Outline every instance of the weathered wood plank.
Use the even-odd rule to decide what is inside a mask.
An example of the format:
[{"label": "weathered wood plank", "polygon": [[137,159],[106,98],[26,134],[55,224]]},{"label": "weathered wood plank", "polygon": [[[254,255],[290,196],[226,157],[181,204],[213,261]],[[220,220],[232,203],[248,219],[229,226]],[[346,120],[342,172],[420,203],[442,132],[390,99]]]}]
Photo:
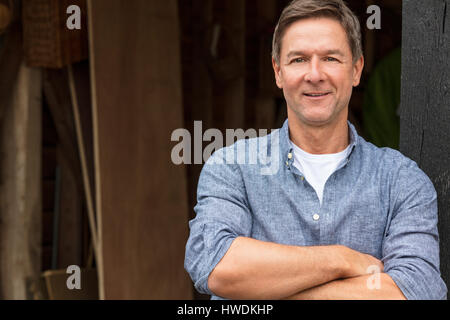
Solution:
[{"label": "weathered wood plank", "polygon": [[100,297],[108,299],[189,299],[192,295],[191,284],[183,267],[185,244],[188,238],[186,179],[184,168],[175,166],[170,159],[170,139],[172,131],[183,126],[183,119],[178,18],[177,1],[117,0],[96,0],[88,2],[89,9],[91,57],[94,134],[94,146],[96,161],[96,191],[100,256],[99,263]]},{"label": "weathered wood plank", "polygon": [[28,68],[22,63],[11,93],[11,99],[7,99],[10,103],[4,105],[3,121],[0,132],[0,146],[2,158],[2,164],[0,172],[0,282],[0,298],[5,299],[26,299],[31,297],[29,284],[38,279],[41,271],[41,215],[42,211],[41,182],[41,83],[41,70]]},{"label": "weathered wood plank", "polygon": [[416,161],[432,180],[438,193],[441,266],[442,277],[450,287],[450,146],[448,142],[450,135],[450,35],[450,0],[430,0],[425,2],[418,0],[404,0],[403,5],[403,33],[402,66],[401,119],[401,129],[400,148],[403,153]]}]

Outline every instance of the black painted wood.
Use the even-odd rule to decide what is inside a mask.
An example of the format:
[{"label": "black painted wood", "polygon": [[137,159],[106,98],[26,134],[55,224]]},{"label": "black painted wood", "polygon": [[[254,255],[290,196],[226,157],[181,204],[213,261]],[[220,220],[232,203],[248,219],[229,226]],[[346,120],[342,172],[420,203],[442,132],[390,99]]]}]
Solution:
[{"label": "black painted wood", "polygon": [[438,193],[441,272],[445,282],[450,288],[450,14],[450,0],[403,0],[403,7],[402,77],[400,148],[402,153],[414,160],[429,177],[433,182]]}]

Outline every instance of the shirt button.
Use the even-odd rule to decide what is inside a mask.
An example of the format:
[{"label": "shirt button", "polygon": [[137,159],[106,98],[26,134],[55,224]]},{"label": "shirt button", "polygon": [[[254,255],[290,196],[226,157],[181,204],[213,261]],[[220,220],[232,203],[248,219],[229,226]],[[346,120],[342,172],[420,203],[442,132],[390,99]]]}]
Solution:
[{"label": "shirt button", "polygon": [[292,159],[293,157],[292,153],[289,153],[288,155],[288,159]]},{"label": "shirt button", "polygon": [[314,221],[318,221],[320,218],[321,217],[317,214],[313,214],[315,215],[313,217]]}]

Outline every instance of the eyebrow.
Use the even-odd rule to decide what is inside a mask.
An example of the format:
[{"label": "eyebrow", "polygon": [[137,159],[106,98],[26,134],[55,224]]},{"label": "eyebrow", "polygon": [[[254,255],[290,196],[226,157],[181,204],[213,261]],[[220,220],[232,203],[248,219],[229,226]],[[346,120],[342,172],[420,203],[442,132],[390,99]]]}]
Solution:
[{"label": "eyebrow", "polygon": [[[324,52],[324,55],[335,55],[344,56],[344,55],[341,50],[336,49],[332,49]],[[302,51],[292,51],[286,56],[289,58],[293,56],[305,56],[309,55]]]}]

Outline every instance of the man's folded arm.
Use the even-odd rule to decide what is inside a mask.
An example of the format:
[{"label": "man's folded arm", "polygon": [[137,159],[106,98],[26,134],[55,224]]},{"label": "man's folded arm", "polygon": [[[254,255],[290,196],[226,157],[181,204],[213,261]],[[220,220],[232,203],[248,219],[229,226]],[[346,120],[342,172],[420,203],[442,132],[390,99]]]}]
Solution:
[{"label": "man's folded arm", "polygon": [[236,238],[227,253],[211,273],[208,283],[211,291],[220,296],[232,299],[282,299],[292,295],[297,292],[309,289],[333,280],[367,273],[370,265],[375,265],[382,269],[382,263],[370,256],[359,253],[343,246],[316,246],[312,247],[290,246],[264,242],[248,238]]},{"label": "man's folded arm", "polygon": [[288,300],[405,300],[406,298],[396,284],[388,274],[383,273],[374,274],[361,276],[345,279],[336,280],[298,293],[288,298]]},{"label": "man's folded arm", "polygon": [[239,167],[235,165],[215,165],[210,163],[218,160],[219,155],[224,155],[217,151],[202,170],[198,188],[198,202],[195,208],[196,218],[190,222],[190,235],[186,248],[185,267],[199,292],[231,299],[278,299],[285,298],[303,290],[343,277],[349,277],[365,274],[368,266],[374,264],[383,265],[376,259],[341,246],[307,247],[289,246],[250,239],[252,220]]},{"label": "man's folded arm", "polygon": [[438,220],[437,209],[437,196],[433,185],[429,178],[418,168],[415,162],[408,160],[399,171],[394,190],[395,202],[391,221],[386,233],[383,243],[382,259],[386,272],[400,288],[407,299],[422,300],[431,300],[446,299],[447,293],[447,288],[440,275],[439,266],[439,238],[437,224]]},{"label": "man's folded arm", "polygon": [[208,283],[210,290],[220,296],[232,299],[281,299],[301,290],[307,289],[338,278],[344,273],[344,262],[338,253],[338,247],[300,247],[283,245],[255,240],[250,238],[239,237],[235,239],[228,251],[209,276]]}]

